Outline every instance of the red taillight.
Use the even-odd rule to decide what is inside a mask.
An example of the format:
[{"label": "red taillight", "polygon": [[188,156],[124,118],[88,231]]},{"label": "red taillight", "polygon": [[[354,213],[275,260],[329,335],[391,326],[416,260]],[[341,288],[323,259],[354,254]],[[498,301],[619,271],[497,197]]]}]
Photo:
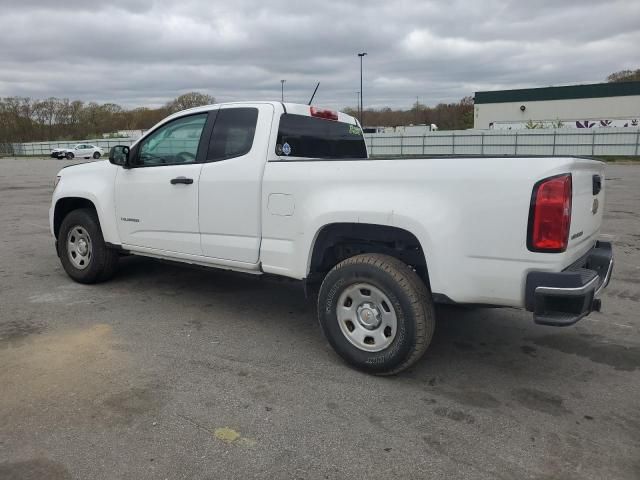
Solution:
[{"label": "red taillight", "polygon": [[321,109],[314,107],[310,107],[310,112],[311,116],[325,119],[337,121],[338,119],[338,113],[334,111],[325,109]]},{"label": "red taillight", "polygon": [[572,179],[570,173],[544,179],[534,186],[530,207],[527,244],[529,250],[543,252],[563,252],[567,248],[571,217]]}]

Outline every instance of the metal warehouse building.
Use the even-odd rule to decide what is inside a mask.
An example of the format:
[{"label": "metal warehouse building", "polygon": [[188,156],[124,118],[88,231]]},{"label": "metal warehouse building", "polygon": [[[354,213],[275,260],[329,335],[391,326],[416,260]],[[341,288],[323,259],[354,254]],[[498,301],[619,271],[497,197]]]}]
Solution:
[{"label": "metal warehouse building", "polygon": [[634,82],[589,84],[581,85],[480,92],[475,92],[474,128],[479,129],[566,128],[640,127],[640,81]]}]

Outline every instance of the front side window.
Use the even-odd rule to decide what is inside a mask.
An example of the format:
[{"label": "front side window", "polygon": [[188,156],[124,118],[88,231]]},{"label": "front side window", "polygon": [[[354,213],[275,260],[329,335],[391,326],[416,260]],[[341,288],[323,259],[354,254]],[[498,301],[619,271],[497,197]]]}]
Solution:
[{"label": "front side window", "polygon": [[252,148],[256,127],[258,115],[258,108],[229,108],[219,110],[215,123],[209,145],[207,161],[217,161],[242,156],[248,153]]},{"label": "front side window", "polygon": [[366,147],[362,131],[357,125],[314,117],[292,114],[281,114],[276,146],[276,155],[281,156],[334,159],[347,158],[367,158]]},{"label": "front side window", "polygon": [[134,160],[134,166],[151,166],[169,164],[178,164],[195,163],[200,139],[208,114],[204,113],[180,118],[172,121],[153,132],[140,143],[139,153]]}]

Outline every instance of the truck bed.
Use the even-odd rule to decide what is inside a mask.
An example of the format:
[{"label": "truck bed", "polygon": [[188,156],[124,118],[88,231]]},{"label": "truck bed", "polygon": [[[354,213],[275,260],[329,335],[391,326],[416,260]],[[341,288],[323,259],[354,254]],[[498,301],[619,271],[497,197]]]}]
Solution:
[{"label": "truck bed", "polygon": [[[585,254],[594,245],[602,218],[602,209],[592,214],[592,175],[604,176],[604,163],[590,159],[573,157],[437,157],[354,159],[346,160],[300,159],[272,160],[267,163],[263,184],[263,234],[261,256],[264,271],[302,278],[306,277],[307,255],[312,249],[315,235],[325,222],[352,222],[390,225],[411,231],[420,241],[426,258],[432,291],[456,302],[517,306],[524,306],[524,279],[529,270],[561,271]],[[561,253],[538,253],[527,250],[527,227],[533,186],[539,180],[563,173],[571,173],[573,180],[573,206],[568,249]],[[275,193],[286,195],[295,206],[295,216],[274,215],[268,208],[269,196]],[[604,199],[604,187],[597,197],[600,204]]]}]

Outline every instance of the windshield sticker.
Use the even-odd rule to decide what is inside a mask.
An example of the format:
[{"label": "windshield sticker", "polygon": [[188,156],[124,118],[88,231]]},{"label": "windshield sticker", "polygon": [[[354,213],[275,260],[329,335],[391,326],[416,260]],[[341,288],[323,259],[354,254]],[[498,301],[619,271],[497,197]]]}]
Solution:
[{"label": "windshield sticker", "polygon": [[284,143],[282,147],[282,153],[287,156],[291,154],[291,147],[288,143]]},{"label": "windshield sticker", "polygon": [[360,128],[356,125],[349,125],[349,133],[355,135],[361,135],[362,132]]}]

